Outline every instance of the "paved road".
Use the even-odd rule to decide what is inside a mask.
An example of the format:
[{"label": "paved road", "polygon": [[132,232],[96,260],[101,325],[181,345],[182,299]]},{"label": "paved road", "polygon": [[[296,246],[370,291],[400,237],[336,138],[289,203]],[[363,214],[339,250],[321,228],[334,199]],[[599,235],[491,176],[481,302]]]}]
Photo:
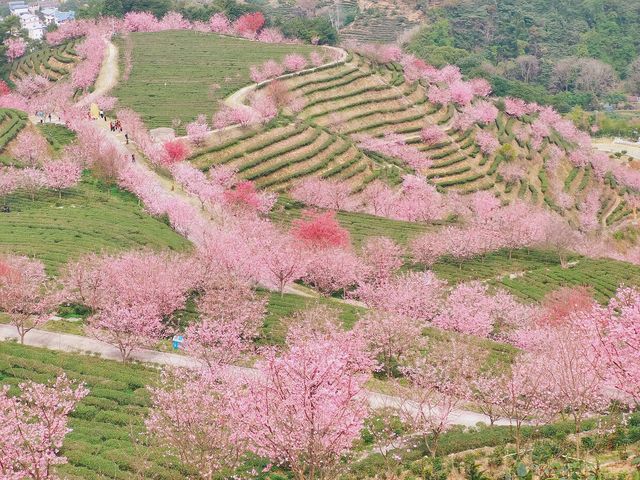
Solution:
[{"label": "paved road", "polygon": [[[121,356],[117,348],[95,339],[82,336],[38,330],[33,330],[25,336],[25,344],[30,346],[41,347],[59,351],[95,355],[112,360],[120,360]],[[198,362],[189,356],[148,350],[137,350],[131,356],[132,360],[155,365],[188,368],[193,369],[198,368]],[[367,399],[371,407],[375,409],[386,408],[403,408],[411,412],[417,411],[417,405],[402,398],[374,392],[366,391]],[[472,411],[457,410],[451,415],[451,424],[467,426],[474,426],[479,422],[489,423],[488,417]],[[0,340],[19,340],[15,327],[8,325],[0,325]],[[229,366],[231,373],[240,377],[257,376],[257,371],[252,368]],[[509,420],[501,420],[495,423],[499,425],[509,425]]]}]

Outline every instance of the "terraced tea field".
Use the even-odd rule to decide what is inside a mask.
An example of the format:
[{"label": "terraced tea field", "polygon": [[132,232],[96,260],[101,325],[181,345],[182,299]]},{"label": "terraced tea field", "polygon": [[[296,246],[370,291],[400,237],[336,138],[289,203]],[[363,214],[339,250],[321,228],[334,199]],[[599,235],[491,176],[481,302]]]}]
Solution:
[{"label": "terraced tea field", "polygon": [[0,164],[4,163],[8,164],[12,163],[11,159],[6,156],[5,151],[7,146],[27,124],[28,118],[26,113],[21,111],[6,109],[0,109]]},{"label": "terraced tea field", "polygon": [[145,247],[160,249],[184,250],[190,248],[189,242],[175,232],[161,220],[152,217],[145,213],[135,197],[123,191],[103,186],[88,177],[75,188],[64,193],[61,200],[55,192],[40,191],[33,202],[26,193],[8,196],[7,202],[11,209],[10,213],[0,213],[0,251],[32,256],[43,260],[50,274],[55,274],[60,266],[67,261],[87,252],[99,252],[103,250],[122,250]]},{"label": "terraced tea field", "polygon": [[[133,66],[129,79],[120,82],[113,94],[120,99],[120,105],[132,108],[142,115],[149,128],[170,127],[173,119],[179,118],[184,125],[191,121],[199,114],[206,114],[209,118],[218,108],[218,102],[250,82],[249,67],[271,59],[281,60],[286,54],[294,52],[308,54],[317,47],[300,45],[266,44],[241,39],[191,31],[168,31],[153,33],[131,33]],[[125,55],[122,41],[119,46],[120,54]]]},{"label": "terraced tea field", "polygon": [[[144,418],[149,406],[149,395],[146,387],[157,382],[159,373],[153,369],[133,364],[125,365],[84,355],[69,354],[28,347],[2,341],[0,345],[0,382],[13,387],[29,379],[44,384],[64,372],[72,380],[84,382],[90,391],[71,415],[69,425],[72,431],[66,438],[61,453],[68,458],[69,463],[60,467],[57,471],[61,477],[75,480],[138,479],[144,478],[170,480],[184,479],[191,473],[160,450],[146,445],[141,435],[144,431]],[[137,438],[143,442],[137,444],[133,441]]]},{"label": "terraced tea field", "polygon": [[80,40],[73,40],[55,47],[47,47],[20,58],[11,64],[11,77],[13,81],[18,80],[30,75],[41,75],[47,78],[51,81],[56,81],[68,75],[73,67],[80,59],[74,48]]}]

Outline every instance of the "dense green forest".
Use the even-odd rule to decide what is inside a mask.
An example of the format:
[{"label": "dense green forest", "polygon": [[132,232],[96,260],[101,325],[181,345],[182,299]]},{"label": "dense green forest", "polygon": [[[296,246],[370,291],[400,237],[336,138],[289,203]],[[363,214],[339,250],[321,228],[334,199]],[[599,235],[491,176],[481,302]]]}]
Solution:
[{"label": "dense green forest", "polygon": [[456,63],[467,73],[482,74],[492,80],[496,93],[517,95],[533,100],[559,104],[566,108],[578,105],[587,107],[596,100],[615,101],[621,92],[640,94],[640,2],[627,0],[457,0],[427,11],[428,22],[410,42],[409,49],[435,64]]}]

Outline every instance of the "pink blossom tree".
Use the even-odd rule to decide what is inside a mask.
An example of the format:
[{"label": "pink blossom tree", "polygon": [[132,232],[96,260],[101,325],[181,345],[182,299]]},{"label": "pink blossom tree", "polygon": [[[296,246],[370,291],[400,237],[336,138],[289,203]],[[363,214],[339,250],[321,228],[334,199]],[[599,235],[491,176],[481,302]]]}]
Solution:
[{"label": "pink blossom tree", "polygon": [[9,384],[0,388],[0,475],[6,479],[22,479],[26,478],[46,480],[55,480],[59,479],[54,470],[55,466],[67,463],[67,459],[59,453],[65,436],[72,430],[67,425],[69,415],[80,401],[87,395],[88,391],[83,384],[76,385],[62,375],[53,382],[46,385],[29,382],[19,384],[20,395],[9,395]]},{"label": "pink blossom tree", "polygon": [[284,43],[286,39],[285,38],[281,31],[276,28],[263,28],[258,35],[257,40],[264,43]]},{"label": "pink blossom tree", "polygon": [[9,62],[13,62],[18,58],[23,56],[26,51],[27,45],[24,39],[19,37],[15,38],[13,37],[9,37],[4,41],[4,45],[6,48],[5,54]]},{"label": "pink blossom tree", "polygon": [[505,104],[505,111],[508,115],[520,118],[524,117],[528,112],[527,103],[523,100],[516,98],[507,97],[504,102]]},{"label": "pink blossom tree", "polygon": [[309,261],[309,256],[304,246],[290,235],[280,232],[276,229],[266,229],[258,240],[257,250],[263,270],[262,276],[267,285],[273,285],[282,296],[285,289],[295,281],[300,279],[305,275]]},{"label": "pink blossom tree", "polygon": [[15,141],[11,146],[10,151],[13,156],[21,162],[30,167],[38,166],[45,159],[48,154],[49,150],[48,144],[44,137],[28,129],[23,129],[18,135]]},{"label": "pink blossom tree", "polygon": [[381,283],[388,282],[403,264],[404,250],[394,241],[386,237],[373,237],[366,240],[362,248],[362,256],[366,269],[366,278],[368,282]]},{"label": "pink blossom tree", "polygon": [[7,205],[6,200],[8,195],[9,195],[19,188],[19,174],[12,168],[0,169],[0,198],[2,201],[2,205]]},{"label": "pink blossom tree", "polygon": [[24,343],[25,335],[31,330],[45,323],[48,319],[48,315],[55,306],[55,298],[49,286],[43,263],[37,260],[31,260],[25,257],[17,256],[5,256],[0,258],[0,310],[8,315],[11,323],[16,327],[21,343]]},{"label": "pink blossom tree", "polygon": [[255,12],[251,13],[248,13],[241,16],[234,22],[232,28],[235,33],[246,38],[255,38],[258,32],[263,26],[265,22],[265,19],[263,14],[259,12]]},{"label": "pink blossom tree", "polygon": [[289,349],[279,356],[270,350],[257,365],[259,375],[249,378],[247,390],[234,410],[235,417],[240,424],[241,438],[246,439],[249,449],[279,465],[286,464],[297,479],[325,478],[334,475],[342,455],[348,452],[360,434],[367,411],[363,390],[374,364],[365,352],[363,342],[352,333],[340,332],[329,327],[322,331],[309,332],[308,330],[292,327],[287,338]]},{"label": "pink blossom tree", "polygon": [[287,54],[283,60],[283,64],[286,70],[290,72],[297,72],[307,67],[308,63],[304,56],[297,54]]},{"label": "pink blossom tree", "polygon": [[362,275],[364,268],[359,257],[349,250],[342,248],[330,248],[324,247],[314,254],[306,267],[303,279],[305,282],[318,289],[323,294],[328,295],[332,293],[341,291],[346,294],[347,290],[358,283]]},{"label": "pink blossom tree", "polygon": [[224,34],[229,33],[231,28],[231,24],[228,18],[224,14],[220,13],[216,13],[210,18],[209,23],[210,30],[215,33]]},{"label": "pink blossom tree", "polygon": [[218,473],[237,466],[244,451],[245,443],[239,440],[236,435],[231,397],[234,391],[229,381],[216,372],[206,371],[193,373],[164,371],[162,375],[160,387],[151,389],[152,408],[145,423],[148,431],[155,442],[172,454],[177,456],[183,464],[192,467],[202,479],[210,480]]},{"label": "pink blossom tree", "polygon": [[405,139],[400,135],[388,132],[382,138],[365,135],[361,135],[356,139],[359,143],[358,145],[361,149],[372,151],[384,155],[402,160],[409,166],[418,172],[431,166],[432,162],[425,153],[419,150],[412,145],[407,144]]},{"label": "pink blossom tree", "polygon": [[575,329],[570,323],[563,326],[546,330],[538,354],[545,358],[545,366],[549,381],[553,384],[555,393],[554,398],[557,410],[570,414],[575,424],[576,448],[577,459],[581,457],[579,432],[581,423],[587,416],[604,412],[609,405],[611,397],[606,388],[606,369],[604,364],[597,358],[597,354],[592,347],[592,339],[586,334],[584,329]]},{"label": "pink blossom tree", "polygon": [[522,426],[527,422],[543,422],[548,419],[553,407],[549,401],[556,397],[553,383],[549,379],[545,366],[545,357],[529,354],[522,354],[512,366],[511,372],[503,377],[500,382],[500,393],[501,391],[500,409],[503,416],[511,419],[514,432],[517,455],[520,455],[522,447]]},{"label": "pink blossom tree", "polygon": [[184,308],[188,293],[194,288],[197,280],[194,276],[192,266],[181,256],[141,251],[112,256],[88,255],[69,265],[62,279],[67,299],[89,306],[93,313],[88,322],[87,331],[91,336],[117,347],[124,361],[128,360],[133,350],[151,345],[160,339],[167,329],[165,324],[176,310]]},{"label": "pink blossom tree", "polygon": [[184,347],[185,351],[199,359],[208,369],[214,369],[237,360],[241,353],[249,349],[252,341],[258,336],[259,329],[262,325],[266,307],[266,299],[258,297],[252,289],[245,284],[237,283],[226,283],[220,286],[210,286],[197,305],[200,316],[199,321],[190,324],[186,331]]},{"label": "pink blossom tree", "polygon": [[359,320],[355,328],[366,341],[370,352],[379,360],[388,379],[392,377],[397,366],[401,364],[405,356],[411,356],[427,345],[422,333],[423,327],[423,320],[403,316],[388,312],[372,311]]},{"label": "pink blossom tree", "polygon": [[354,294],[359,299],[364,302],[370,307],[408,317],[421,319],[426,323],[432,321],[441,310],[444,297],[446,283],[437,279],[433,272],[412,272],[399,275],[384,283],[379,284],[365,283],[360,285]]},{"label": "pink blossom tree", "polygon": [[491,132],[483,130],[476,131],[476,141],[482,152],[487,155],[492,155],[501,146],[498,140]]},{"label": "pink blossom tree", "polygon": [[163,145],[166,155],[166,163],[170,165],[184,161],[188,156],[190,152],[188,147],[183,141],[179,140],[168,140]]},{"label": "pink blossom tree", "polygon": [[525,169],[521,166],[517,164],[513,163],[502,163],[498,168],[498,173],[504,180],[508,184],[514,184],[526,177],[526,173]]},{"label": "pink blossom tree", "polygon": [[640,333],[638,329],[638,314],[640,302],[640,293],[636,288],[622,287],[616,293],[607,306],[594,305],[593,309],[583,312],[578,312],[572,319],[572,323],[575,328],[586,329],[598,359],[607,367],[607,378],[610,384],[620,391],[632,398],[637,402],[640,397]]},{"label": "pink blossom tree", "polygon": [[315,207],[336,210],[350,210],[353,206],[353,200],[351,194],[352,187],[347,183],[343,182],[326,180],[316,177],[309,177],[297,183],[290,192],[291,196],[296,200]]},{"label": "pink blossom tree", "polygon": [[75,161],[62,159],[60,160],[52,161],[45,163],[43,169],[46,179],[47,186],[57,191],[60,199],[62,196],[62,191],[71,188],[79,183],[82,172],[82,168]]},{"label": "pink blossom tree", "polygon": [[307,210],[303,212],[303,218],[295,220],[292,225],[291,234],[297,239],[310,246],[317,248],[340,247],[347,247],[350,243],[350,235],[348,231],[341,226],[335,217],[335,212],[331,211],[321,212]]},{"label": "pink blossom tree", "polygon": [[423,128],[421,132],[421,138],[424,143],[428,145],[434,145],[446,139],[446,135],[442,128],[437,125],[428,125]]},{"label": "pink blossom tree", "polygon": [[479,361],[477,354],[470,352],[468,347],[455,342],[436,345],[432,348],[428,357],[417,356],[412,364],[402,368],[402,372],[409,381],[412,388],[407,394],[408,400],[402,408],[403,416],[421,436],[428,451],[433,456],[437,456],[440,437],[451,425],[452,415],[454,411],[470,394],[469,380],[477,374]]},{"label": "pink blossom tree", "polygon": [[191,141],[195,146],[200,147],[204,145],[207,135],[209,132],[209,128],[206,120],[206,116],[200,115],[194,122],[190,122],[186,127],[186,131],[187,135]]},{"label": "pink blossom tree", "polygon": [[441,314],[434,319],[434,325],[447,330],[486,337],[493,331],[496,314],[499,306],[488,292],[488,287],[483,283],[476,281],[459,284],[451,293],[448,298]]}]

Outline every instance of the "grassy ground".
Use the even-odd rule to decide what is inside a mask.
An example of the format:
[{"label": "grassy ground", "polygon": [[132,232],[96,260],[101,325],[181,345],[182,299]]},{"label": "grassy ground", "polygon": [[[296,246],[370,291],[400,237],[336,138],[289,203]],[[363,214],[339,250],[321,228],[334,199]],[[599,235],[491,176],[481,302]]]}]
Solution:
[{"label": "grassy ground", "polygon": [[[309,54],[314,47],[298,45],[284,45],[257,43],[241,39],[189,31],[170,31],[157,33],[131,33],[133,45],[133,68],[128,81],[121,81],[114,93],[120,100],[120,105],[130,107],[139,112],[150,128],[171,126],[173,118],[180,118],[185,124],[204,112],[209,117],[217,110],[219,101],[250,82],[249,67],[271,59],[279,60],[287,54],[294,52]],[[125,52],[121,41],[120,54]]]},{"label": "grassy ground", "polygon": [[493,284],[507,289],[521,298],[530,301],[539,301],[548,293],[563,286],[585,285],[592,287],[597,301],[606,302],[620,285],[640,285],[640,267],[632,264],[606,259],[592,259],[575,255],[569,258],[571,266],[565,269],[561,268],[557,256],[553,252],[541,250],[515,250],[510,259],[507,251],[498,251],[459,263],[452,259],[443,258],[431,268],[439,277],[453,283],[478,279],[489,280]]},{"label": "grassy ground", "polygon": [[51,146],[55,152],[60,150],[65,146],[73,142],[76,136],[74,132],[64,126],[56,124],[45,123],[43,124],[38,124],[37,127],[40,132]]},{"label": "grassy ground", "polygon": [[144,247],[183,250],[189,248],[189,242],[160,220],[146,214],[133,196],[116,188],[110,189],[86,176],[77,187],[63,194],[62,199],[55,193],[42,190],[38,192],[33,202],[26,194],[11,195],[7,200],[11,208],[11,213],[0,213],[0,251],[10,252],[37,257],[45,262],[49,272],[54,274],[63,263],[86,252],[108,250],[119,250]]}]

